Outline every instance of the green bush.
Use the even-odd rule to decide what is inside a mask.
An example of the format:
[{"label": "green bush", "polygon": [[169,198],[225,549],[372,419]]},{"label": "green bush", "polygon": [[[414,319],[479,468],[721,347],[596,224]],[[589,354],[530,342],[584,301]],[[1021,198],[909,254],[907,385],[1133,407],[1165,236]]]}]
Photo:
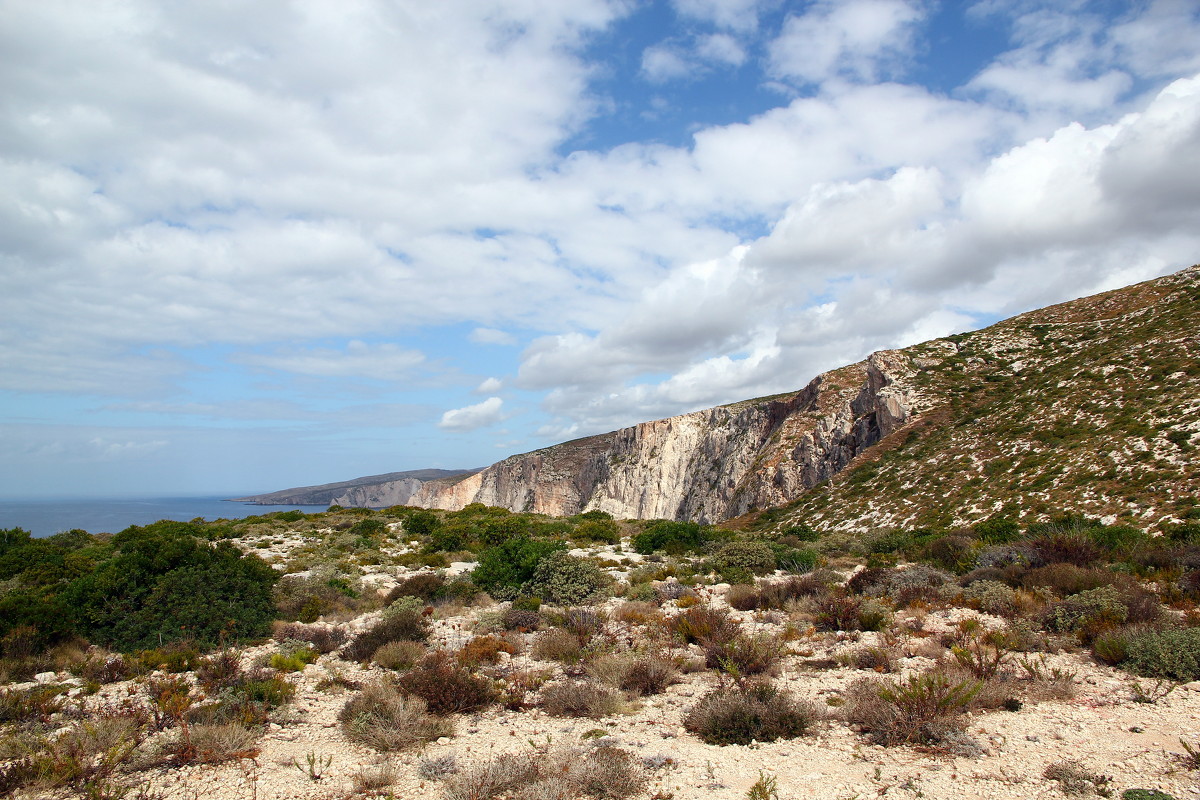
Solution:
[{"label": "green bush", "polygon": [[610,519],[587,519],[580,523],[573,532],[573,538],[578,541],[592,541],[610,544],[616,544],[620,542],[620,529],[617,523]]},{"label": "green bush", "polygon": [[647,555],[660,550],[672,554],[677,554],[697,550],[714,539],[730,537],[727,532],[718,533],[715,529],[692,522],[679,522],[663,519],[648,521],[642,531],[633,536],[631,541],[634,551]]},{"label": "green bush", "polygon": [[1116,627],[1126,622],[1129,615],[1129,609],[1121,592],[1116,587],[1109,585],[1081,592],[1051,606],[1046,612],[1045,623],[1048,629],[1059,632],[1074,632],[1083,634],[1089,641],[1103,629]]},{"label": "green bush", "polygon": [[563,550],[549,554],[538,563],[532,578],[525,587],[525,592],[557,605],[575,605],[584,603],[595,597],[609,582],[609,578],[595,563],[572,556]]},{"label": "green bush", "polygon": [[754,576],[774,571],[776,564],[775,550],[764,541],[736,541],[723,545],[710,560],[710,567],[725,580],[731,583],[753,582]]},{"label": "green bush", "polygon": [[539,564],[551,554],[565,549],[565,544],[555,541],[535,540],[521,534],[485,550],[481,555],[478,565],[472,574],[473,582],[493,597],[501,600],[510,599],[518,595],[522,586],[532,580]]},{"label": "green bush", "polygon": [[255,555],[245,555],[225,540],[214,545],[197,538],[198,527],[177,523],[158,523],[142,528],[134,526],[112,537],[115,554],[98,565],[94,571],[73,581],[63,594],[78,631],[92,641],[126,651],[189,638],[206,649],[224,642],[266,637],[275,609],[271,591],[278,574]]},{"label": "green bush", "polygon": [[1200,679],[1200,628],[1156,631],[1150,630],[1132,636],[1125,642],[1127,656],[1121,666],[1129,671],[1139,675],[1176,680],[1182,682],[1188,682]]}]

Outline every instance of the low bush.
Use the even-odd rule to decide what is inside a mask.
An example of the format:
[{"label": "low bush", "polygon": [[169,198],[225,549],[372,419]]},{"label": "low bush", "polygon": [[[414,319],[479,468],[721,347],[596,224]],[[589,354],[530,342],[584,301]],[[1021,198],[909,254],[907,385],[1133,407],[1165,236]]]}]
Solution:
[{"label": "low bush", "polygon": [[1078,633],[1085,642],[1089,642],[1101,631],[1120,626],[1128,620],[1129,610],[1122,593],[1114,586],[1109,585],[1080,592],[1050,606],[1045,614],[1044,623],[1047,629],[1058,632]]},{"label": "low bush", "polygon": [[280,672],[296,672],[301,671],[310,664],[316,661],[320,654],[307,643],[299,640],[286,640],[280,643],[280,647],[278,652],[271,654],[269,664],[272,668]]},{"label": "low bush", "polygon": [[426,652],[426,646],[419,642],[403,640],[383,644],[373,653],[372,662],[386,669],[401,670],[407,670],[419,662]]},{"label": "low bush", "polygon": [[534,640],[531,653],[534,658],[545,661],[555,661],[565,664],[576,664],[581,660],[583,653],[583,647],[576,636],[565,630],[556,628],[539,633]]},{"label": "low bush", "polygon": [[456,654],[457,659],[466,666],[473,667],[482,664],[493,664],[500,660],[500,653],[512,655],[518,652],[518,647],[514,642],[497,636],[489,635],[471,638]]},{"label": "low bush", "polygon": [[343,648],[342,656],[348,660],[364,662],[370,659],[382,645],[397,641],[415,641],[422,642],[427,640],[429,632],[429,622],[424,613],[423,603],[416,598],[408,597],[397,600],[388,607],[378,621],[370,628],[357,636]]},{"label": "low bush", "polygon": [[9,688],[0,692],[0,723],[15,722],[21,723],[34,722],[48,722],[51,716],[63,709],[69,687],[52,684],[45,684],[22,689]]},{"label": "low bush", "polygon": [[533,579],[538,566],[547,556],[565,549],[563,542],[532,539],[524,535],[515,535],[488,549],[481,554],[478,565],[471,575],[473,582],[497,600],[511,599],[520,594],[522,586]]},{"label": "low bush", "polygon": [[1068,596],[1084,591],[1110,585],[1115,581],[1115,575],[1107,570],[1084,568],[1073,564],[1057,563],[1031,569],[1021,577],[1020,583],[1024,588],[1033,589],[1044,587],[1049,589],[1059,596]]},{"label": "low bush", "polygon": [[776,567],[776,557],[774,549],[764,541],[745,540],[731,542],[722,546],[709,560],[708,567],[720,575],[723,580],[732,583],[753,583],[754,576],[774,571]]},{"label": "low bush", "polygon": [[439,599],[445,592],[446,582],[444,576],[437,572],[420,572],[400,581],[398,585],[387,594],[386,602],[390,604],[403,597],[416,597],[427,603]]},{"label": "low bush", "polygon": [[1132,634],[1125,643],[1126,659],[1120,664],[1124,669],[1139,675],[1188,682],[1200,679],[1200,627],[1169,630],[1146,630]]},{"label": "low bush", "polygon": [[490,705],[497,697],[496,689],[491,680],[476,674],[447,651],[438,650],[428,654],[415,666],[399,678],[398,684],[403,693],[423,699],[431,713],[442,716],[450,714],[474,711]]},{"label": "low bush", "polygon": [[747,745],[753,741],[766,742],[798,737],[808,732],[819,718],[817,708],[809,703],[795,700],[790,695],[768,683],[752,684],[740,689],[719,688],[706,695],[691,708],[684,719],[684,728],[706,743],[717,745]]},{"label": "low bush", "polygon": [[444,785],[445,800],[494,800],[501,797],[518,797],[533,800],[582,797],[618,800],[636,795],[642,791],[648,780],[647,772],[636,757],[616,747],[602,746],[591,748],[570,748],[502,754],[449,776]]},{"label": "low bush", "polygon": [[1016,591],[1006,584],[995,580],[979,580],[968,585],[961,590],[962,599],[970,607],[993,615],[1009,617],[1017,612],[1017,598]]},{"label": "low bush", "polygon": [[943,673],[934,672],[915,675],[900,682],[864,679],[851,684],[847,691],[846,718],[858,725],[880,745],[915,744],[938,745],[962,730],[962,716],[981,687],[978,682],[952,680]]},{"label": "low bush", "polygon": [[610,578],[594,563],[571,555],[562,550],[549,554],[538,563],[531,579],[525,587],[529,593],[540,597],[549,602],[560,606],[582,604],[592,599],[610,582]]},{"label": "low bush", "polygon": [[350,741],[382,751],[395,751],[417,746],[444,736],[452,736],[454,731],[453,722],[429,714],[424,701],[418,697],[406,696],[389,683],[378,682],[369,685],[345,704],[338,716],[343,732]]},{"label": "low bush", "polygon": [[633,549],[640,554],[648,555],[657,551],[663,551],[672,554],[679,554],[699,549],[717,536],[714,529],[692,522],[679,522],[667,520],[653,520],[645,524],[643,530],[633,536],[631,542]]},{"label": "low bush", "polygon": [[198,683],[206,692],[213,692],[238,685],[243,678],[243,671],[241,665],[241,655],[239,651],[231,649],[220,651],[202,658],[195,672]]},{"label": "low bush", "polygon": [[506,630],[515,631],[536,631],[542,622],[540,611],[510,607],[502,612],[500,620],[502,627]]},{"label": "low bush", "polygon": [[331,652],[341,647],[345,643],[347,636],[345,629],[337,626],[319,624],[287,623],[277,623],[274,632],[274,637],[277,641],[294,640],[308,643],[313,649],[322,654]]},{"label": "low bush", "polygon": [[637,658],[623,676],[619,684],[620,688],[638,695],[651,695],[661,693],[678,680],[678,672],[673,662],[660,656],[651,655]]},{"label": "low bush", "polygon": [[707,606],[695,606],[686,610],[670,620],[669,627],[673,634],[687,644],[698,643],[702,644],[728,641],[735,637],[740,629],[739,623],[730,617],[729,613],[723,609],[717,609]]},{"label": "low bush", "polygon": [[598,718],[614,714],[620,709],[622,702],[621,693],[590,681],[567,681],[548,685],[542,689],[539,705],[550,716]]},{"label": "low bush", "polygon": [[707,667],[719,670],[735,678],[776,672],[781,655],[779,642],[776,636],[766,633],[754,635],[740,633],[727,640],[704,640],[705,659]]}]

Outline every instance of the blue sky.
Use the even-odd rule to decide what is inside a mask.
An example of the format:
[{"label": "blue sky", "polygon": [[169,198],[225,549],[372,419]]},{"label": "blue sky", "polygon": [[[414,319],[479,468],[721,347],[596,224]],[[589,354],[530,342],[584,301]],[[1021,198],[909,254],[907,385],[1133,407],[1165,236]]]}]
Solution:
[{"label": "blue sky", "polygon": [[1163,274],[1200,262],[1200,3],[1189,0],[1148,2],[660,0],[472,0],[165,4],[138,0],[93,3],[0,1],[0,495],[7,497],[250,493],[405,469],[471,467],[577,436],[801,386],[818,373],[885,349],[979,326],[1021,311]]}]

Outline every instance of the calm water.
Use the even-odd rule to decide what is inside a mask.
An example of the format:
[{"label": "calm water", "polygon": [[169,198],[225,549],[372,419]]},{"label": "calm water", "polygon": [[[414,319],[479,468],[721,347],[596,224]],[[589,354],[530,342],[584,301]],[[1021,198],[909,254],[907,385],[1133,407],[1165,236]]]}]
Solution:
[{"label": "calm water", "polygon": [[187,521],[200,517],[209,520],[223,518],[232,519],[295,509],[310,513],[326,510],[327,506],[260,506],[225,501],[217,497],[186,497],[182,498],[0,501],[0,529],[20,527],[39,537],[49,536],[59,532],[78,528],[93,533],[118,532],[132,525],[143,525],[164,519]]}]

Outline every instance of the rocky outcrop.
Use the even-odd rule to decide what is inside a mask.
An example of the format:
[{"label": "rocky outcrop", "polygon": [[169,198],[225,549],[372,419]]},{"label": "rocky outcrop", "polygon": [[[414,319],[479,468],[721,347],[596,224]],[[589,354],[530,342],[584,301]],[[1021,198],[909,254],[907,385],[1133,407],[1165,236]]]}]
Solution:
[{"label": "rocky outcrop", "polygon": [[618,518],[666,518],[713,522],[786,501],[844,468],[854,457],[907,422],[916,412],[916,395],[908,381],[912,368],[901,352],[885,351],[873,355],[864,362],[819,376],[799,392],[733,404],[646,423],[508,458],[466,478],[426,481],[410,499],[408,504],[454,511],[472,502],[518,510],[564,516],[598,508]]}]

